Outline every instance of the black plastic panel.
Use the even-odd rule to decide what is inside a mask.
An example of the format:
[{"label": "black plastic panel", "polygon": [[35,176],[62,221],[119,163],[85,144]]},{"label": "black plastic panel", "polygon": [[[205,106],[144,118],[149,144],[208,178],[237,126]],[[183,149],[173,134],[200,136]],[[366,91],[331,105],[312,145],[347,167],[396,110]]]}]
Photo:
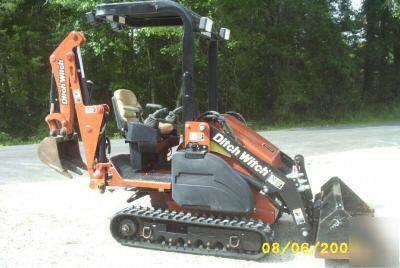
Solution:
[{"label": "black plastic panel", "polygon": [[174,154],[172,158],[172,197],[175,202],[184,207],[190,207],[221,212],[247,213],[254,210],[254,200],[252,192],[246,181],[230,166],[222,159],[217,156],[210,153],[205,154],[203,158],[187,158],[185,152],[181,151]]},{"label": "black plastic panel", "polygon": [[126,136],[126,142],[144,142],[154,144],[156,144],[159,139],[159,134],[157,129],[147,126],[142,123],[138,123],[134,122],[130,124],[128,128],[128,132]]}]

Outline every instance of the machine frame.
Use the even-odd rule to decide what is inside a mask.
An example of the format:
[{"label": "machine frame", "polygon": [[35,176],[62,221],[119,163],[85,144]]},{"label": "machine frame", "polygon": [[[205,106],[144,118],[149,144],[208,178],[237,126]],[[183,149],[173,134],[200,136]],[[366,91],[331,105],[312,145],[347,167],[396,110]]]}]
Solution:
[{"label": "machine frame", "polygon": [[[106,133],[107,119],[110,109],[106,104],[92,105],[84,71],[80,48],[86,40],[81,32],[71,31],[50,56],[52,71],[52,85],[50,91],[50,114],[45,118],[51,134],[39,144],[38,152],[41,160],[64,175],[72,177],[68,170],[80,173],[79,168],[87,168],[90,178],[90,187],[103,192],[107,189],[136,189],[131,201],[146,195],[157,198],[164,197],[169,209],[203,213],[207,205],[214,206],[213,212],[223,215],[253,217],[269,224],[275,223],[283,212],[290,213],[300,236],[313,243],[316,237],[346,241],[348,235],[347,231],[352,215],[373,214],[372,210],[338,178],[333,178],[324,185],[320,194],[313,196],[302,156],[297,154],[293,159],[282,152],[274,145],[249,128],[238,113],[218,114],[217,78],[218,42],[229,39],[230,32],[226,27],[214,31],[212,19],[201,16],[174,1],[157,0],[104,4],[98,4],[94,10],[85,14],[91,24],[109,23],[114,30],[119,31],[126,27],[145,27],[174,26],[183,27],[182,97],[184,130],[182,143],[178,145],[177,157],[172,156],[170,168],[160,167],[152,171],[137,169],[134,176],[124,176],[118,163],[130,167],[125,156],[107,159],[107,150],[109,143]],[[194,103],[194,40],[196,32],[209,40],[208,85],[208,111],[197,118]],[[150,140],[151,146],[143,146],[152,153],[163,153],[174,144],[179,143],[179,137],[164,137],[158,141],[158,129],[132,123],[129,127],[126,140],[130,145],[132,158],[132,149],[138,150],[139,143]],[[86,165],[82,162],[74,126],[75,114],[78,121],[86,158]],[[219,178],[229,178],[227,182],[217,184],[216,174],[209,174],[210,163],[218,163]],[[339,216],[346,229],[330,230],[332,222],[336,222]],[[142,129],[145,134],[150,133],[154,140],[140,134],[136,136],[134,129]],[[201,204],[193,203],[191,197],[198,195],[201,190],[203,195],[199,199]],[[202,183],[208,179],[214,186],[207,191]],[[218,198],[218,191],[226,193],[226,199]],[[194,164],[186,166],[176,161],[186,161]],[[53,81],[55,82],[59,96],[57,100]],[[331,209],[326,213],[319,213],[325,207]],[[230,201],[237,201],[237,206],[230,206]],[[212,161],[205,155],[212,152]],[[58,100],[59,112],[54,110]],[[321,221],[325,229],[318,229]],[[125,228],[138,228],[131,225]],[[217,202],[212,202],[213,195]]]}]

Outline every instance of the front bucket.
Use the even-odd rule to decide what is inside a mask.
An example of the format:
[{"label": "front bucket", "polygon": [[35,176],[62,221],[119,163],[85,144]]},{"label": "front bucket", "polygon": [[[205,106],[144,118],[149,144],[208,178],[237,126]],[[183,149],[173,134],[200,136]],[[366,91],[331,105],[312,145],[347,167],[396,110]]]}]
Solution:
[{"label": "front bucket", "polygon": [[38,147],[38,157],[42,162],[68,178],[72,178],[72,175],[68,171],[74,172],[82,176],[81,168],[87,170],[87,168],[81,157],[78,140],[76,134],[70,139],[66,139],[62,137],[47,137],[41,141]]},{"label": "front bucket", "polygon": [[318,218],[316,238],[316,246],[315,256],[320,258],[331,259],[349,259],[349,236],[353,217],[362,216],[373,216],[374,211],[342,181],[337,177],[333,177],[321,187],[321,192],[315,196],[315,200],[314,217]]}]

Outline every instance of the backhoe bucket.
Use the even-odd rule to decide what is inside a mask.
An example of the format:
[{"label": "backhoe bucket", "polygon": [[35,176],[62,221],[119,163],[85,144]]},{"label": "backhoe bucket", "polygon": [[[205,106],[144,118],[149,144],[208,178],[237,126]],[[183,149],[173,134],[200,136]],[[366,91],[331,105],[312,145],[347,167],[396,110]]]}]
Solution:
[{"label": "backhoe bucket", "polygon": [[373,216],[374,211],[342,181],[337,177],[333,177],[321,187],[321,192],[315,196],[314,215],[316,221],[318,219],[317,224],[313,225],[317,227],[316,236],[316,242],[320,246],[316,247],[315,256],[320,258],[333,259],[349,259],[349,237],[353,218],[359,216]]},{"label": "backhoe bucket", "polygon": [[39,158],[42,162],[68,178],[72,178],[72,175],[68,171],[74,172],[80,175],[82,175],[81,169],[87,170],[86,164],[83,161],[80,153],[78,140],[76,134],[70,139],[66,139],[62,137],[47,137],[41,141],[38,147],[38,154]]}]

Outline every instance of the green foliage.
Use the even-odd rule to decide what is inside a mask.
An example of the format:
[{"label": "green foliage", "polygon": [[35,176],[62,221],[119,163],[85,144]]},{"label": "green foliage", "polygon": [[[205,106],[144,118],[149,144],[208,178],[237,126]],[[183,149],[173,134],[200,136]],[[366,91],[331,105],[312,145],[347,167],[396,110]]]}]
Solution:
[{"label": "green foliage", "polygon": [[[272,124],[314,122],[340,122],[358,113],[357,119],[375,112],[379,114],[380,107],[398,107],[400,98],[400,21],[398,0],[364,0],[364,7],[359,13],[351,9],[351,0],[272,0],[210,0],[198,1],[180,0],[184,5],[203,15],[211,17],[217,26],[225,26],[232,30],[231,41],[220,44],[219,57],[219,83],[220,111],[237,110],[250,120],[264,121]],[[90,11],[98,1],[92,0],[10,0],[0,2],[0,141],[11,138],[25,140],[38,135],[45,135],[47,127],[43,120],[48,110],[48,94],[50,71],[48,57],[70,30],[75,29],[83,32],[88,40],[82,49],[85,66],[86,76],[95,83],[91,90],[93,103],[109,103],[113,92],[120,87],[134,90],[143,106],[146,102],[157,102],[172,108],[180,101],[181,65],[182,49],[181,45],[182,29],[168,27],[137,29],[127,29],[120,33],[112,31],[108,25],[98,26],[87,25],[85,12]],[[201,112],[207,107],[207,43],[199,38],[196,42],[196,62],[195,77],[198,107]],[[115,123],[111,120],[110,136],[116,130]]]},{"label": "green foliage", "polygon": [[10,141],[12,140],[12,138],[9,134],[2,132],[0,132],[0,144],[5,144]]}]

